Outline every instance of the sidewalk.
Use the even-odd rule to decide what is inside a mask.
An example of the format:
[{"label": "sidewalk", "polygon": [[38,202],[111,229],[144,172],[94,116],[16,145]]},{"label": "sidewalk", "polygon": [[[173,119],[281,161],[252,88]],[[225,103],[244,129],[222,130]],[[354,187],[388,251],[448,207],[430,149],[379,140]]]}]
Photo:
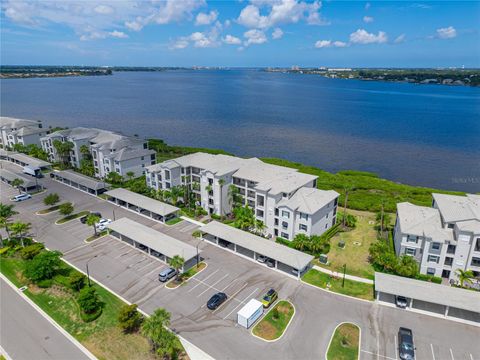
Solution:
[{"label": "sidewalk", "polygon": [[185,216],[180,216],[180,218],[188,222],[195,224],[199,226],[204,226],[205,224],[201,222],[190,218]]},{"label": "sidewalk", "polygon": [[[351,275],[345,274],[345,279],[351,280],[353,281],[360,282],[373,285],[374,281],[372,280],[359,277]],[[343,277],[343,273],[335,272],[321,267],[314,264],[313,269],[314,269],[324,273],[338,277]]]}]

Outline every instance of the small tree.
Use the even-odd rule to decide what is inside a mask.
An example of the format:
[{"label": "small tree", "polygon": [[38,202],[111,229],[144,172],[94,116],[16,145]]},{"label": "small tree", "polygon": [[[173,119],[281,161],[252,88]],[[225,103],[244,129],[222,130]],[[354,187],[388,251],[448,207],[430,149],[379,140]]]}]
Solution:
[{"label": "small tree", "polygon": [[117,173],[112,171],[111,173],[110,171],[106,177],[106,180],[111,183],[113,184],[117,184],[117,185],[122,183],[123,181],[123,177],[119,174]]},{"label": "small tree", "polygon": [[166,329],[166,328],[170,323],[170,314],[164,309],[160,308],[155,310],[154,314],[143,322],[142,329],[142,334],[148,338],[153,352],[164,358],[174,359],[177,358],[178,354],[181,350],[181,346],[176,335]]},{"label": "small tree", "polygon": [[68,202],[66,203],[64,203],[59,206],[59,212],[66,217],[73,213],[74,209],[74,207],[72,203]]},{"label": "small tree", "polygon": [[474,275],[472,271],[471,270],[467,270],[457,269],[455,272],[459,280],[461,288],[462,287],[464,287],[464,284],[467,283],[471,284],[474,277]]},{"label": "small tree", "polygon": [[60,260],[61,253],[57,251],[44,251],[35,256],[31,261],[27,262],[25,272],[25,276],[34,282],[38,282],[44,280],[53,278],[56,274],[61,264],[61,258]]},{"label": "small tree", "polygon": [[30,260],[34,258],[37,255],[44,249],[44,245],[41,243],[34,243],[30,245],[25,247],[20,250],[20,255],[23,259]]},{"label": "small tree", "polygon": [[279,312],[278,307],[274,307],[272,310],[272,319],[274,320],[278,320],[279,318]]},{"label": "small tree", "polygon": [[80,272],[74,271],[69,277],[68,281],[70,288],[77,292],[84,288],[86,283],[86,276]]},{"label": "small tree", "polygon": [[16,237],[21,241],[22,247],[24,247],[24,241],[23,241],[26,235],[30,229],[32,224],[28,223],[16,222],[10,226],[10,230],[11,230],[13,236]]},{"label": "small tree", "polygon": [[60,198],[58,194],[56,193],[50,193],[52,194],[48,194],[43,200],[44,204],[47,206],[52,206],[59,202],[60,200]]},{"label": "small tree", "polygon": [[0,204],[0,228],[5,228],[8,237],[10,237],[9,229],[10,223],[10,218],[19,213],[13,210],[14,209],[14,205],[8,205],[1,203]]},{"label": "small tree", "polygon": [[96,224],[99,222],[100,218],[100,217],[94,214],[91,214],[87,216],[86,223],[88,226],[92,226],[94,230],[94,235],[97,236],[97,231]]},{"label": "small tree", "polygon": [[22,179],[16,178],[11,182],[11,186],[17,188],[17,189],[19,192],[20,195],[21,193],[21,187],[24,183],[24,181]]},{"label": "small tree", "polygon": [[91,287],[84,287],[80,292],[77,300],[80,307],[84,313],[88,314],[92,314],[100,310],[103,304],[97,294],[95,288]]},{"label": "small tree", "polygon": [[305,234],[300,233],[296,235],[292,243],[294,248],[300,251],[303,251],[309,248],[310,242],[310,241],[309,237]]},{"label": "small tree", "polygon": [[131,305],[124,305],[120,310],[118,315],[118,319],[119,325],[123,332],[128,333],[134,332],[138,330],[143,320],[143,316],[137,311],[137,307],[136,303]]},{"label": "small tree", "polygon": [[128,179],[128,180],[132,180],[134,178],[135,174],[133,171],[128,171],[126,174],[126,175]]},{"label": "small tree", "polygon": [[180,277],[179,270],[184,266],[185,262],[184,258],[178,255],[175,255],[174,257],[170,259],[169,263],[171,267],[175,269],[177,273],[176,278],[177,281],[179,281]]}]

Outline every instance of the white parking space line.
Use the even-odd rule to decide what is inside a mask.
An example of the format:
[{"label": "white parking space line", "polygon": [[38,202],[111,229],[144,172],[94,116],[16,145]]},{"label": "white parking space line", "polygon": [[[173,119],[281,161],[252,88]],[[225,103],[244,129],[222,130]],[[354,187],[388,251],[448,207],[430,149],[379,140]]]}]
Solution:
[{"label": "white parking space line", "polygon": [[398,359],[398,355],[397,357],[398,351],[398,342],[397,337],[398,336],[394,335],[395,351],[395,359]]},{"label": "white parking space line", "polygon": [[117,259],[128,254],[134,250],[132,248],[130,249],[125,253],[123,253],[115,257],[115,259]]},{"label": "white parking space line", "polygon": [[208,288],[204,290],[204,291],[197,295],[197,298],[201,296],[206,292],[211,289],[218,290],[215,287],[215,285],[216,285],[223,280],[228,277],[229,274],[227,274],[225,275],[214,283],[215,284],[210,285],[207,284]]},{"label": "white parking space line", "polygon": [[206,277],[206,278],[202,280],[195,278],[191,278],[194,280],[198,282],[193,288],[189,289],[190,290],[186,292],[190,292],[192,291],[198,286],[201,284],[205,284],[203,282],[205,281],[219,271],[221,269],[217,269],[217,270]]},{"label": "white parking space line", "polygon": [[450,347],[449,351],[450,350],[451,359],[454,360],[456,360],[454,358],[452,349]]},{"label": "white parking space line", "polygon": [[470,355],[470,359],[473,360],[474,360],[473,355],[472,354],[468,354]]},{"label": "white parking space line", "polygon": [[238,305],[233,308],[231,312],[230,312],[223,318],[224,320],[228,317],[240,306],[245,304],[245,300],[246,300],[250,297],[259,290],[258,289],[257,287],[256,289],[241,301]]},{"label": "white parking space line", "polygon": [[378,352],[376,353],[365,350],[362,350],[360,351],[371,355],[377,356],[377,358],[381,358],[379,357],[390,360],[395,360],[397,359],[393,358],[379,354]]},{"label": "white parking space line", "polygon": [[435,360],[435,356],[433,346],[433,344],[430,344],[432,355],[433,360]]}]

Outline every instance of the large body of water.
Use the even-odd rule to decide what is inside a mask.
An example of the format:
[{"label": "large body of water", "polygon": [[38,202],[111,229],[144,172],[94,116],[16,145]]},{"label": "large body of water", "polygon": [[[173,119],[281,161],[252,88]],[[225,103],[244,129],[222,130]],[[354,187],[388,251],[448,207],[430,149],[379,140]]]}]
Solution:
[{"label": "large body of water", "polygon": [[274,73],[252,70],[203,70],[205,71],[134,72],[116,73],[112,76],[104,76],[34,79],[10,79],[1,81],[1,115],[42,120],[46,125],[99,127],[147,137],[162,138],[170,144],[220,148],[241,156],[278,157],[313,165],[332,172],[347,169],[371,171],[389,179],[409,184],[470,191],[480,191],[480,89],[476,88],[329,79],[317,76]]}]

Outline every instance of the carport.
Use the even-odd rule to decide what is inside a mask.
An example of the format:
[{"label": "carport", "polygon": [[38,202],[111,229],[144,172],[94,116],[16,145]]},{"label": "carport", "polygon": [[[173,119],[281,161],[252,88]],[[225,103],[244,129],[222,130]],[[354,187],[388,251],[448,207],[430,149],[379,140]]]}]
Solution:
[{"label": "carport", "polygon": [[480,323],[480,292],[443,285],[407,278],[376,272],[375,275],[375,288],[377,301],[391,304],[395,304],[395,296],[403,296],[407,298],[410,310],[418,310],[438,315],[457,320],[465,320],[477,323]]},{"label": "carport", "polygon": [[23,181],[23,183],[18,187],[24,192],[29,192],[37,190],[37,185],[36,181],[32,180],[32,178],[28,178],[22,175],[18,174],[6,169],[2,169],[0,172],[0,179],[4,182],[10,185],[15,179],[19,179]]},{"label": "carport", "polygon": [[262,255],[273,259],[275,264],[275,268],[287,274],[296,276],[298,279],[308,269],[314,257],[283,245],[275,243],[275,242],[250,233],[216,221],[213,221],[200,228],[203,239],[218,246],[222,247],[242,256],[252,260],[256,260]]},{"label": "carport", "polygon": [[177,255],[181,256],[185,261],[182,271],[187,270],[197,264],[197,259],[199,259],[199,255],[196,248],[163,233],[157,231],[149,227],[134,221],[127,218],[122,218],[108,225],[110,235],[111,235],[149,254],[158,258],[162,261],[168,264],[170,259]]},{"label": "carport", "polygon": [[50,168],[51,167],[51,163],[32,157],[25,154],[19,153],[9,153],[7,159],[12,162],[18,165],[23,166],[28,166],[40,168],[42,170],[46,170]]},{"label": "carport", "polygon": [[51,177],[58,181],[82,191],[93,195],[97,195],[101,194],[106,191],[107,191],[106,187],[105,182],[97,180],[70,170],[65,170],[63,171],[55,171],[50,174]]},{"label": "carport", "polygon": [[178,216],[179,208],[153,199],[137,193],[122,188],[118,188],[106,192],[108,200],[118,205],[141,214],[149,217],[155,220],[165,223],[165,222]]}]

